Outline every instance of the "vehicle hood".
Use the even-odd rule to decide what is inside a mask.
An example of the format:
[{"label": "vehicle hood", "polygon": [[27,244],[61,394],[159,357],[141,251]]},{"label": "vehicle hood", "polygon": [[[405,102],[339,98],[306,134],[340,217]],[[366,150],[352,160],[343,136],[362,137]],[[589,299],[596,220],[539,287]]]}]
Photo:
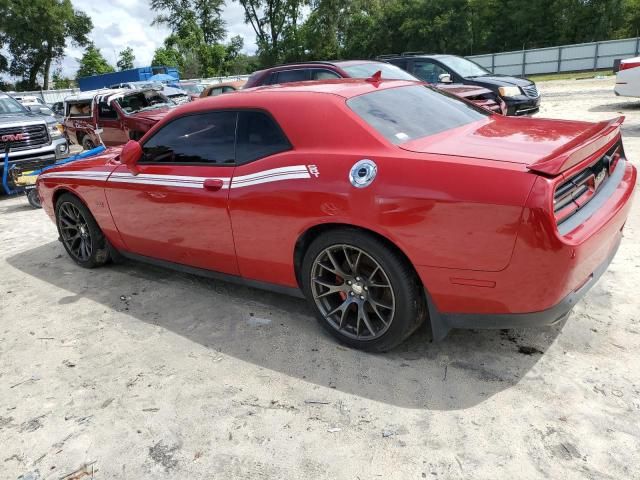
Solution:
[{"label": "vehicle hood", "polygon": [[160,108],[152,110],[138,112],[128,115],[132,118],[150,121],[155,123],[162,119],[171,110],[168,108]]},{"label": "vehicle hood", "polygon": [[490,74],[490,75],[475,77],[471,77],[468,79],[479,85],[484,85],[497,87],[510,86],[516,86],[520,87],[527,86],[533,84],[530,80],[511,76],[495,74]]},{"label": "vehicle hood", "polygon": [[463,98],[491,93],[491,91],[483,87],[479,86],[459,84],[438,84],[436,88],[456,95]]},{"label": "vehicle hood", "polygon": [[[598,123],[518,117],[506,117],[498,115],[492,115],[484,120],[398,145],[403,149],[414,152],[467,157],[523,164],[531,169],[540,171],[539,165],[551,166],[550,160],[559,158],[592,139],[603,137],[607,128],[612,131],[618,128],[623,118]],[[547,168],[544,173],[557,174],[567,165],[555,162],[552,168]],[[606,131],[607,136],[612,132]]]},{"label": "vehicle hood", "polygon": [[0,114],[0,125],[21,124],[33,124],[52,123],[47,120],[51,117],[33,113],[28,113],[26,112],[22,114]]}]

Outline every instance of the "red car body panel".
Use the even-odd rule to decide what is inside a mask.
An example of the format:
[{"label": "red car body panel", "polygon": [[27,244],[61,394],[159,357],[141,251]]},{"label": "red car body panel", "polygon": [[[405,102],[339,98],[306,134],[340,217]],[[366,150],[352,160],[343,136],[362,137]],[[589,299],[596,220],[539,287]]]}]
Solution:
[{"label": "red car body panel", "polygon": [[[200,100],[175,109],[143,137],[141,144],[175,117],[214,110],[259,109],[269,112],[289,138],[293,149],[238,166],[138,165],[135,172],[118,161],[119,149],[111,149],[99,157],[52,169],[37,180],[44,210],[53,218],[55,197],[62,191],[73,191],[87,204],[111,244],[119,250],[286,287],[298,287],[294,258],[297,241],[311,228],[329,224],[352,225],[375,232],[396,245],[413,264],[433,304],[440,312],[502,314],[536,312],[552,307],[570,293],[579,290],[603,261],[615,250],[628,214],[637,170],[626,161],[620,161],[620,181],[601,207],[569,233],[561,234],[555,220],[553,202],[555,188],[620,141],[619,123],[595,124],[491,115],[485,120],[397,146],[389,143],[345,104],[348,98],[385,88],[401,88],[414,82],[340,80],[257,88]],[[375,159],[379,174],[369,188],[355,189],[347,178],[352,165],[362,158]],[[565,159],[544,175],[530,171],[531,166],[551,163],[556,156]],[[206,179],[222,180],[218,191],[202,188]],[[584,154],[578,162],[567,162],[565,153]],[[176,177],[164,184],[158,179]],[[188,188],[175,182],[192,182]],[[95,178],[79,178],[84,173]]]}]

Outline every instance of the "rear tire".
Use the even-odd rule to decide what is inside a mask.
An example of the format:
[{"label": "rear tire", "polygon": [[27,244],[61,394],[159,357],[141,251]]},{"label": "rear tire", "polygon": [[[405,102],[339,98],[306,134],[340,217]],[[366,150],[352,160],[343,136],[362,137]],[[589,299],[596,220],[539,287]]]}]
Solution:
[{"label": "rear tire", "polygon": [[55,206],[56,222],[60,238],[67,253],[77,264],[84,268],[94,268],[104,265],[109,259],[109,252],[106,239],[88,208],[75,195],[65,193],[60,196]]},{"label": "rear tire", "polygon": [[329,231],[316,238],[305,252],[301,273],[301,281],[304,293],[313,306],[318,320],[325,329],[342,342],[352,347],[369,351],[383,352],[391,349],[404,341],[422,324],[426,316],[426,302],[422,287],[413,269],[406,259],[383,241],[367,233],[354,229]]},{"label": "rear tire", "polygon": [[27,199],[30,205],[35,208],[38,209],[42,208],[41,202],[39,196],[37,192],[37,189],[34,188],[27,191]]}]

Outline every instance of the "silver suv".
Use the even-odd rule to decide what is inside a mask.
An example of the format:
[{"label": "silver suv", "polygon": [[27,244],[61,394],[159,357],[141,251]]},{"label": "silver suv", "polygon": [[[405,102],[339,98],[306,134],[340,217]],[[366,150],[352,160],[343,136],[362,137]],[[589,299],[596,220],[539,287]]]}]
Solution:
[{"label": "silver suv", "polygon": [[[26,108],[9,95],[0,92],[0,178],[10,181],[12,173],[37,169],[53,164],[58,160],[69,156],[69,149],[67,140],[63,134],[62,125],[52,116],[32,112]],[[0,189],[0,194],[3,190],[8,194],[5,180]],[[5,162],[5,153],[9,146],[9,155],[8,162]],[[5,163],[8,169],[6,177],[4,174]]]}]

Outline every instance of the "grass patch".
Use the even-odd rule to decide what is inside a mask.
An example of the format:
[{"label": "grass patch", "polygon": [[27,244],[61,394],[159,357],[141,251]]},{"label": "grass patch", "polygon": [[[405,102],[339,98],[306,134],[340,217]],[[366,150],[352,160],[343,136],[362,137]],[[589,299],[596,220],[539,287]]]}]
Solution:
[{"label": "grass patch", "polygon": [[540,81],[559,80],[574,80],[587,79],[594,78],[598,76],[610,76],[614,75],[612,71],[607,70],[605,71],[597,71],[566,73],[557,73],[547,74],[533,75],[529,75],[526,77],[536,82]]}]

